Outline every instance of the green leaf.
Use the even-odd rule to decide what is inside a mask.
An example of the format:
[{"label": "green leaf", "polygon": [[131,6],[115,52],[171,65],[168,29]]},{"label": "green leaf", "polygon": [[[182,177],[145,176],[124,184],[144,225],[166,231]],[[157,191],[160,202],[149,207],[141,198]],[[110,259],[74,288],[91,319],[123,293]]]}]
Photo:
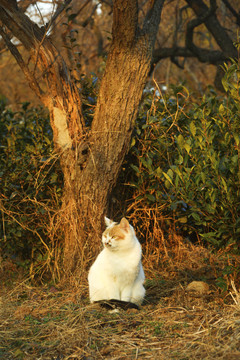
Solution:
[{"label": "green leaf", "polygon": [[164,172],[163,173],[163,174],[168,181],[173,185],[172,180],[168,174]]},{"label": "green leaf", "polygon": [[166,180],[165,180],[164,184],[166,188],[166,189],[170,189],[171,185],[170,181]]},{"label": "green leaf", "polygon": [[131,167],[136,173],[140,173],[139,169],[136,165],[130,164]]},{"label": "green leaf", "polygon": [[178,166],[174,167],[174,171],[182,180],[182,173],[178,167],[176,167]]},{"label": "green leaf", "polygon": [[50,183],[52,184],[57,182],[58,175],[56,174],[58,173],[54,173],[51,175],[51,179]]},{"label": "green leaf", "polygon": [[155,202],[156,200],[155,196],[152,194],[146,194],[147,199],[151,201],[151,202]]},{"label": "green leaf", "polygon": [[225,110],[224,105],[222,104],[220,104],[219,108],[219,112],[222,116],[224,114]]},{"label": "green leaf", "polygon": [[136,140],[134,136],[131,140],[131,142],[130,147],[131,147],[135,146],[136,142]]},{"label": "green leaf", "polygon": [[184,160],[182,155],[180,154],[179,153],[179,157],[177,161],[176,160],[176,164],[182,165],[181,164],[183,163],[183,159]]},{"label": "green leaf", "polygon": [[172,179],[173,179],[174,174],[172,169],[169,169],[167,172],[168,176]]},{"label": "green leaf", "polygon": [[206,180],[206,174],[203,172],[201,172],[201,178],[203,183],[205,184]]},{"label": "green leaf", "polygon": [[156,171],[155,169],[155,172],[158,178],[159,177],[160,178],[161,177],[163,172],[162,171],[160,167],[157,167]]},{"label": "green leaf", "polygon": [[190,125],[190,130],[193,137],[195,137],[196,133],[196,127],[194,122],[191,122]]},{"label": "green leaf", "polygon": [[221,181],[225,192],[228,193],[228,189],[227,184],[224,178],[221,178]]},{"label": "green leaf", "polygon": [[188,154],[190,153],[191,147],[187,142],[186,144],[185,142],[184,147]]},{"label": "green leaf", "polygon": [[192,212],[191,215],[196,221],[201,222],[201,219],[198,213],[194,212]]},{"label": "green leaf", "polygon": [[185,142],[184,137],[180,134],[177,138],[177,142],[180,148],[182,148]]},{"label": "green leaf", "polygon": [[202,233],[200,235],[201,237],[214,245],[219,245],[219,240],[216,239],[217,235],[217,232],[216,231],[212,231],[214,232]]},{"label": "green leaf", "polygon": [[224,278],[220,277],[216,279],[216,286],[219,287],[222,291],[226,292],[228,288],[227,282]]},{"label": "green leaf", "polygon": [[186,216],[184,217],[182,217],[178,219],[179,222],[184,224],[187,223],[187,219],[188,220]]},{"label": "green leaf", "polygon": [[239,145],[240,139],[239,135],[235,133],[234,132],[233,136],[237,146]]}]

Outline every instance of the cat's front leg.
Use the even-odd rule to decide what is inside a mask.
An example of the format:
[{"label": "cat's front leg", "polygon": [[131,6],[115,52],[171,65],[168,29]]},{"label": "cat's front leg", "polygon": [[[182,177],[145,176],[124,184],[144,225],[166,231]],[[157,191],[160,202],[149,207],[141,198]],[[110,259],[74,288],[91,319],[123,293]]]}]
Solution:
[{"label": "cat's front leg", "polygon": [[130,301],[138,305],[142,305],[141,304],[144,298],[145,294],[145,289],[143,285],[142,286],[142,281],[137,281],[134,285],[132,291],[132,293]]},{"label": "cat's front leg", "polygon": [[112,299],[121,300],[120,293],[119,289],[115,286],[112,284],[111,283],[111,287],[108,288],[108,298],[107,298],[108,300]]},{"label": "cat's front leg", "polygon": [[132,287],[128,286],[126,287],[121,291],[121,295],[120,300],[128,302],[131,300],[132,291]]}]

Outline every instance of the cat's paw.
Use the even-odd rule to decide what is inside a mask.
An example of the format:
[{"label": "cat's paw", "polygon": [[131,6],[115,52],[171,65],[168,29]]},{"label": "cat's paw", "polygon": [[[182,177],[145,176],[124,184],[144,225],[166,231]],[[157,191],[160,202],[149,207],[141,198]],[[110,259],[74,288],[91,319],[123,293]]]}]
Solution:
[{"label": "cat's paw", "polygon": [[120,309],[117,308],[115,309],[107,311],[111,314],[118,313],[120,312]]}]

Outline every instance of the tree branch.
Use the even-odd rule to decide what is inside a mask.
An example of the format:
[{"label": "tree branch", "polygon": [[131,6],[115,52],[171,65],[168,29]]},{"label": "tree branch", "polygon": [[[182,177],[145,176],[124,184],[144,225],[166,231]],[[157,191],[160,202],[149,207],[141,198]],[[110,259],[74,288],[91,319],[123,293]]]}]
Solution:
[{"label": "tree branch", "polygon": [[28,81],[29,85],[36,94],[40,99],[40,100],[44,102],[44,93],[38,84],[35,78],[31,72],[28,68],[23,59],[17,48],[11,41],[7,34],[4,31],[2,27],[0,27],[0,33],[6,44],[9,50],[22,70],[25,76]]},{"label": "tree branch", "polygon": [[1,0],[0,5],[2,5],[7,8],[11,9],[12,8],[18,9],[17,1],[15,0]]},{"label": "tree branch", "polygon": [[236,19],[236,23],[239,27],[240,25],[240,14],[236,12],[234,8],[231,5],[228,0],[222,0],[222,1],[224,4],[234,16]]},{"label": "tree branch", "polygon": [[34,5],[37,1],[38,0],[21,0],[19,1],[18,1],[17,5],[24,13],[27,10],[30,5]]},{"label": "tree branch", "polygon": [[69,94],[74,97],[74,108],[79,120],[78,128],[82,130],[84,122],[81,110],[81,102],[78,91],[75,84],[71,82],[71,78],[64,61],[59,53],[54,46],[44,30],[40,28],[33,22],[19,9],[9,5],[8,1],[4,0],[0,0],[0,24],[3,23],[4,27],[2,25],[3,36],[6,35],[3,29],[8,28],[11,32],[23,45],[31,55],[31,60],[34,61],[34,69],[38,68],[41,73],[40,77],[45,77],[47,88],[45,95],[38,85],[34,77],[34,72],[30,72],[29,69],[23,61],[21,56],[16,48],[6,36],[4,38],[12,53],[16,58],[31,86],[47,107],[51,108],[56,107],[63,109],[67,113],[73,111],[68,107],[72,104],[69,100]]},{"label": "tree branch", "polygon": [[194,44],[193,38],[194,34],[194,29],[200,25],[205,22],[208,17],[215,13],[217,7],[216,6],[216,0],[211,0],[210,2],[211,6],[204,12],[196,18],[195,18],[188,22],[187,26],[187,30],[185,40],[186,47],[190,49],[199,59],[201,62],[205,62],[205,55],[203,51],[198,47]]},{"label": "tree branch", "polygon": [[227,59],[221,51],[217,50],[211,50],[200,48],[198,48],[198,51],[202,53],[200,58],[188,48],[187,47],[183,47],[175,46],[177,47],[167,48],[163,48],[155,49],[153,53],[153,62],[152,60],[153,65],[165,58],[169,58],[169,56],[172,60],[177,57],[181,57],[188,58],[197,57],[201,62],[205,63],[209,63],[215,65],[219,63],[219,62],[226,61]]},{"label": "tree branch", "polygon": [[18,8],[9,6],[8,0],[0,0],[0,19],[4,25],[8,28],[15,37],[19,39],[27,50],[30,50],[35,47],[36,41],[37,39],[40,43],[44,35],[44,31],[42,30],[33,22],[21,11],[20,12]]},{"label": "tree branch", "polygon": [[[236,49],[233,44],[232,40],[227,33],[218,20],[215,12],[205,18],[204,23],[207,28],[214,38],[218,45],[221,49],[226,57],[236,57],[237,53]],[[188,4],[193,10],[198,17],[202,17],[205,13],[209,11],[209,9],[202,0],[185,0]],[[212,7],[214,2],[216,2],[212,0],[211,3]]]},{"label": "tree branch", "polygon": [[46,24],[45,28],[49,29],[53,26],[54,26],[55,23],[57,19],[67,7],[72,1],[73,0],[65,0],[64,3],[57,7],[57,8],[55,12],[51,18],[48,24]]},{"label": "tree branch", "polygon": [[153,2],[152,0],[152,5],[147,14],[143,25],[143,32],[149,35],[151,40],[152,44],[154,44],[159,26],[161,18],[161,14],[162,10],[165,0],[154,0]]},{"label": "tree branch", "polygon": [[[29,6],[35,4],[37,0],[19,0],[17,4],[17,5],[24,13],[28,8]],[[1,53],[7,50],[6,45],[3,39],[1,39],[0,42],[0,51]],[[11,41],[12,36],[13,35],[7,32],[6,33]]]}]

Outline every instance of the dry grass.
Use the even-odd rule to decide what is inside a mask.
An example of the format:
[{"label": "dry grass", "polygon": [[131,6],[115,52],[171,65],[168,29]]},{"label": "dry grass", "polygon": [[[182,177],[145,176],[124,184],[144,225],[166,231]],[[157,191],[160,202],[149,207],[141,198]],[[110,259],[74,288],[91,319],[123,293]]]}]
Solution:
[{"label": "dry grass", "polygon": [[[79,359],[162,359],[171,360],[203,359],[236,360],[240,358],[240,294],[238,290],[237,279],[229,278],[229,290],[223,294],[215,285],[215,280],[229,259],[211,254],[202,247],[185,244],[178,239],[175,246],[164,255],[164,249],[158,267],[147,266],[147,257],[145,260],[147,297],[139,313],[134,310],[112,314],[94,305],[88,304],[88,290],[85,276],[78,287],[64,288],[48,285],[35,287],[27,281],[21,282],[15,278],[15,284],[9,283],[1,289],[0,316],[0,359],[41,359],[46,360]],[[192,280],[204,280],[210,285],[210,292],[200,297],[185,291],[186,287]]]}]

